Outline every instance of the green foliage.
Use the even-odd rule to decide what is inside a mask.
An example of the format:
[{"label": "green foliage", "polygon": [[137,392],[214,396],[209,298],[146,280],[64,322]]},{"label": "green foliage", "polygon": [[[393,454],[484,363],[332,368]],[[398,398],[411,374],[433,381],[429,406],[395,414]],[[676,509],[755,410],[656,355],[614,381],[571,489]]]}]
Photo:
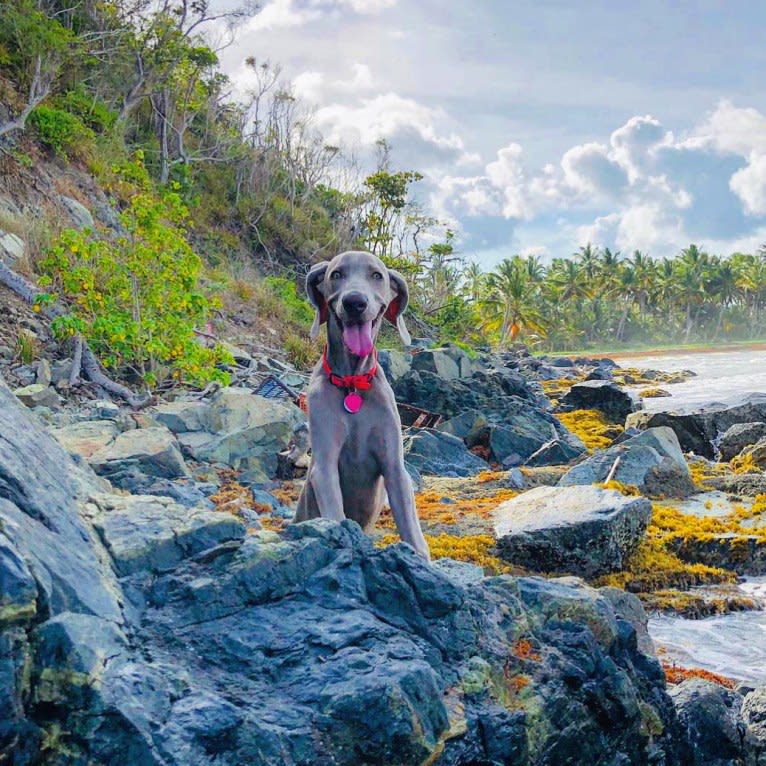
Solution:
[{"label": "green foliage", "polygon": [[295,281],[287,278],[271,276],[263,280],[264,285],[277,296],[286,308],[289,320],[300,326],[309,327],[313,320],[313,309],[308,301],[300,296]]},{"label": "green foliage", "polygon": [[45,105],[40,105],[33,110],[29,117],[29,122],[36,130],[41,141],[58,155],[65,158],[71,154],[83,153],[93,138],[93,132],[85,126],[80,118],[64,110]]},{"label": "green foliage", "polygon": [[87,338],[108,369],[120,372],[134,371],[149,388],[161,383],[166,374],[185,382],[200,384],[213,380],[228,381],[228,375],[216,366],[229,360],[220,348],[205,348],[195,341],[194,328],[204,325],[212,304],[198,286],[201,263],[186,239],[185,226],[189,214],[175,193],[169,193],[161,200],[143,191],[133,196],[129,207],[119,217],[128,234],[118,239],[100,239],[79,231],[65,230],[40,264],[53,291],[66,300],[71,310],[54,321],[54,332],[65,337],[80,333]]},{"label": "green foliage", "polygon": [[98,133],[105,133],[113,127],[117,117],[116,113],[108,108],[104,103],[88,93],[82,85],[78,85],[74,90],[67,91],[64,95],[55,100],[55,105],[75,116],[87,127]]}]

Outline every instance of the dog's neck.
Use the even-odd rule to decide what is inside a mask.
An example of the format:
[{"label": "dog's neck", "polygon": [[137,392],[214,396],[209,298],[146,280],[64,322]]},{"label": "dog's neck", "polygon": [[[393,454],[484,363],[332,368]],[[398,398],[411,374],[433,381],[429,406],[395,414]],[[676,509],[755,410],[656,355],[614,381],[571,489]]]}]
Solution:
[{"label": "dog's neck", "polygon": [[366,356],[361,357],[354,354],[345,346],[342,329],[332,312],[328,320],[327,333],[327,360],[333,372],[338,376],[361,375],[372,369],[375,364],[375,356],[374,352]]}]

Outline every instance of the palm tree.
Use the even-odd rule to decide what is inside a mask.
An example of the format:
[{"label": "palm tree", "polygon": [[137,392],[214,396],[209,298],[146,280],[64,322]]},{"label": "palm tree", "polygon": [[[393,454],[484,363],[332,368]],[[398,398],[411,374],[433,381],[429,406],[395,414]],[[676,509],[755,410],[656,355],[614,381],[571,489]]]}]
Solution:
[{"label": "palm tree", "polygon": [[499,332],[499,344],[502,348],[509,340],[513,340],[522,328],[531,330],[541,335],[545,334],[545,323],[538,306],[536,286],[532,283],[520,257],[515,255],[513,259],[504,259],[495,270],[488,275],[489,295],[483,299],[483,304],[490,316],[486,326]]}]

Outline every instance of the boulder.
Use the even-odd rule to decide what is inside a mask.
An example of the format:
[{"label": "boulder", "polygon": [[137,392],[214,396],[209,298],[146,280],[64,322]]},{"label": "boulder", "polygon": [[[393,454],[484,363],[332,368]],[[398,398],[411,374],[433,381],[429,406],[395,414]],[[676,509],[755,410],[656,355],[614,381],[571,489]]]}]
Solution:
[{"label": "boulder", "polygon": [[191,475],[181,454],[177,441],[169,430],[155,427],[132,430],[119,434],[112,443],[92,454],[89,460],[90,464],[99,475],[108,477],[134,467],[147,476],[167,478],[185,477]]},{"label": "boulder", "polygon": [[738,404],[729,407],[717,402],[689,412],[634,413],[626,421],[626,426],[633,426],[644,429],[656,426],[668,426],[674,430],[684,452],[691,452],[711,460],[717,459],[714,444],[720,436],[735,424],[766,422],[766,394],[759,393],[745,395]]},{"label": "boulder", "polygon": [[412,356],[401,351],[400,350],[383,350],[379,352],[378,359],[379,364],[389,382],[393,383],[407,373],[411,368]]},{"label": "boulder", "polygon": [[40,406],[54,408],[60,404],[61,400],[55,390],[46,384],[38,383],[31,384],[14,390],[15,396],[27,407],[32,408]]},{"label": "boulder", "polygon": [[571,444],[556,438],[545,443],[529,457],[525,460],[524,465],[530,467],[536,467],[567,464],[584,454],[584,450],[576,447]]},{"label": "boulder", "polygon": [[760,439],[766,436],[766,422],[756,422],[752,423],[743,423],[735,424],[728,428],[719,441],[718,446],[721,460],[726,461],[730,460],[748,447],[755,444]]},{"label": "boulder", "polygon": [[608,380],[591,380],[575,384],[560,400],[560,404],[563,408],[572,409],[595,409],[603,412],[606,417],[613,422],[622,423],[629,414],[641,410],[643,406],[640,399],[631,392]]},{"label": "boulder", "polygon": [[14,234],[0,230],[0,260],[4,261],[9,267],[14,268],[17,264],[19,260],[23,258],[26,248],[25,242],[21,238]]},{"label": "boulder", "polygon": [[59,428],[53,428],[49,431],[54,437],[67,451],[71,455],[79,455],[85,458],[89,459],[98,452],[112,444],[119,434],[119,428],[113,420],[94,420],[78,422]]},{"label": "boulder", "polygon": [[651,515],[651,503],[643,497],[626,497],[615,491],[589,487],[537,487],[499,505],[493,514],[494,530],[500,556],[510,562],[535,571],[572,573],[592,577],[623,569],[627,559],[643,538]]},{"label": "boulder", "polygon": [[762,470],[766,469],[766,437],[763,437],[753,445],[745,449],[740,453],[742,457],[749,457],[755,465]]},{"label": "boulder", "polygon": [[692,748],[694,766],[727,766],[731,764],[755,763],[751,759],[754,755],[754,742],[745,725],[741,711],[743,700],[739,694],[718,684],[700,679],[689,679],[669,689],[680,719]]},{"label": "boulder", "polygon": [[201,431],[205,430],[206,419],[209,408],[209,404],[198,401],[177,400],[173,402],[165,403],[157,407],[153,414],[156,421],[176,434]]},{"label": "boulder", "polygon": [[760,752],[766,752],[766,687],[762,686],[746,694],[742,703],[741,712],[742,718],[748,730],[748,734]]},{"label": "boulder", "polygon": [[686,462],[675,434],[669,427],[655,427],[594,455],[570,469],[560,480],[559,486],[587,485],[604,482],[609,474],[616,460],[620,461],[612,478],[623,484],[636,486],[647,494],[677,497],[685,497],[696,491]]},{"label": "boulder", "polygon": [[477,441],[478,437],[482,430],[488,426],[488,422],[485,416],[477,410],[467,410],[459,415],[444,421],[437,426],[437,430],[447,433],[467,441]]},{"label": "boulder", "polygon": [[75,228],[82,229],[95,229],[95,222],[91,213],[83,204],[73,198],[63,195],[59,195],[59,202],[66,212]]},{"label": "boulder", "polygon": [[432,373],[445,380],[454,380],[461,377],[461,372],[459,364],[448,354],[442,349],[431,349],[420,352],[412,357],[411,368],[418,371],[426,371]]},{"label": "boulder", "polygon": [[488,468],[487,463],[469,451],[463,441],[455,436],[432,429],[421,429],[406,436],[404,440],[404,453],[406,462],[421,474],[443,476],[472,476]]}]

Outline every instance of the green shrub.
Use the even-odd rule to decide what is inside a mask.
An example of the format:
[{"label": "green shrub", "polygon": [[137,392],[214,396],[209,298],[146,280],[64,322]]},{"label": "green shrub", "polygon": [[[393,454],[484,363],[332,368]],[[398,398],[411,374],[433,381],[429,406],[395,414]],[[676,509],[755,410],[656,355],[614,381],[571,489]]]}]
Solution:
[{"label": "green shrub", "polygon": [[298,325],[307,327],[311,325],[314,313],[313,309],[308,301],[300,296],[295,281],[286,277],[266,277],[263,281],[266,287],[276,295],[286,307],[288,315],[288,320]]},{"label": "green shrub", "polygon": [[29,122],[36,130],[41,141],[58,155],[66,159],[70,153],[82,153],[92,141],[94,136],[93,131],[84,125],[80,118],[64,110],[41,104],[30,113]]},{"label": "green shrub", "polygon": [[182,381],[201,385],[213,379],[228,383],[228,374],[217,368],[219,363],[232,361],[221,348],[205,348],[197,343],[193,329],[204,325],[213,302],[198,289],[201,262],[187,241],[185,229],[188,213],[174,192],[160,200],[146,191],[134,195],[128,208],[120,216],[128,235],[116,239],[102,240],[76,230],[65,230],[40,264],[53,291],[68,301],[71,311],[53,321],[53,329],[60,337],[83,333],[107,368],[118,372],[138,374],[148,387],[155,387],[167,373]]},{"label": "green shrub", "polygon": [[83,86],[78,86],[75,90],[71,90],[56,100],[56,106],[77,117],[90,128],[99,133],[105,133],[113,126],[117,118],[117,113],[109,110],[105,104],[87,93]]}]

